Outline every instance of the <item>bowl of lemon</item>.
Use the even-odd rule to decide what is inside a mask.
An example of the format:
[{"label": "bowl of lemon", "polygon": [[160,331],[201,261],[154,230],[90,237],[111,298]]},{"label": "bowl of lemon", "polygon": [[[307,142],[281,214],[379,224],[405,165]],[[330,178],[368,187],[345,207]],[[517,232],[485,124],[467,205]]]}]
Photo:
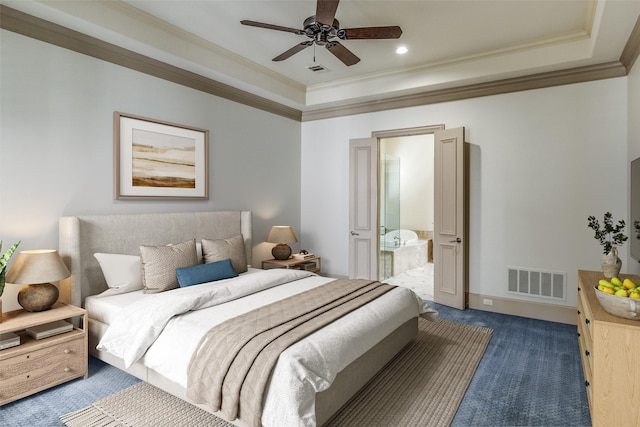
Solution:
[{"label": "bowl of lemon", "polygon": [[595,292],[598,300],[604,310],[613,315],[624,318],[634,320],[640,320],[640,285],[627,278],[623,281],[615,277],[609,280],[604,279],[600,280]]}]

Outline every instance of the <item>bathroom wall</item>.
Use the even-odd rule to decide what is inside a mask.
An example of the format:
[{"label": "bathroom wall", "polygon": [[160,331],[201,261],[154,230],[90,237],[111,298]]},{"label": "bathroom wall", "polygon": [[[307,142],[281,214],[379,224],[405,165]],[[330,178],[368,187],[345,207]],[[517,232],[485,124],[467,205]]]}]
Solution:
[{"label": "bathroom wall", "polygon": [[434,177],[434,144],[433,135],[417,135],[419,136],[388,138],[381,140],[381,148],[386,154],[398,157],[400,161],[400,220],[401,228],[410,229],[419,233],[421,239],[425,239],[427,233],[433,231],[434,211],[433,207],[434,187],[433,181]]}]

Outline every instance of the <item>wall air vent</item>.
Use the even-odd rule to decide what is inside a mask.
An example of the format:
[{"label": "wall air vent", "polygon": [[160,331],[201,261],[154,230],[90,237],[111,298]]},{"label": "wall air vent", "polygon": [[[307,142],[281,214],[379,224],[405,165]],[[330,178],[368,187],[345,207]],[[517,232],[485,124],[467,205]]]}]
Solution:
[{"label": "wall air vent", "polygon": [[310,70],[317,73],[318,72],[326,72],[330,70],[321,64],[314,64],[307,67]]},{"label": "wall air vent", "polygon": [[508,281],[508,292],[517,294],[521,296],[530,296],[539,297],[556,300],[566,300],[566,273],[562,272],[557,272],[536,270],[513,267],[507,267]]}]

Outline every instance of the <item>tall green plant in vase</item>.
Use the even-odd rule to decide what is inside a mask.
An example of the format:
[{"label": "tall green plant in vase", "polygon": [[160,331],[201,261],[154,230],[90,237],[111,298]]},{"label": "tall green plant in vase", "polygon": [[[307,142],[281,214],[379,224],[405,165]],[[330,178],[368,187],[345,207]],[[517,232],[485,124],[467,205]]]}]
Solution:
[{"label": "tall green plant in vase", "polygon": [[605,277],[609,279],[618,276],[622,266],[622,262],[618,256],[617,247],[623,244],[628,238],[624,233],[626,226],[625,220],[619,220],[615,226],[614,221],[610,212],[605,212],[602,227],[597,219],[593,216],[588,216],[588,226],[595,231],[594,237],[602,245],[604,254],[601,260],[601,266]]},{"label": "tall green plant in vase", "polygon": [[[2,303],[2,299],[1,299],[4,289],[5,285],[6,271],[8,262],[20,243],[20,241],[18,241],[5,252],[0,256],[0,321],[1,323]],[[0,254],[2,250],[2,241],[0,241]]]}]

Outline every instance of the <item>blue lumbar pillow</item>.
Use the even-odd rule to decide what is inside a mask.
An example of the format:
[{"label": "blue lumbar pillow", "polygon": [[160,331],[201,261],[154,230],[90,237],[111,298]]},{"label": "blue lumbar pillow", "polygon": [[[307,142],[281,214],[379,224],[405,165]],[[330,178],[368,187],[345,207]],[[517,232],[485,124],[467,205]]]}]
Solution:
[{"label": "blue lumbar pillow", "polygon": [[230,259],[226,259],[224,260],[176,269],[176,273],[178,281],[181,287],[185,287],[210,282],[230,278],[237,277],[238,274],[233,267]]}]

